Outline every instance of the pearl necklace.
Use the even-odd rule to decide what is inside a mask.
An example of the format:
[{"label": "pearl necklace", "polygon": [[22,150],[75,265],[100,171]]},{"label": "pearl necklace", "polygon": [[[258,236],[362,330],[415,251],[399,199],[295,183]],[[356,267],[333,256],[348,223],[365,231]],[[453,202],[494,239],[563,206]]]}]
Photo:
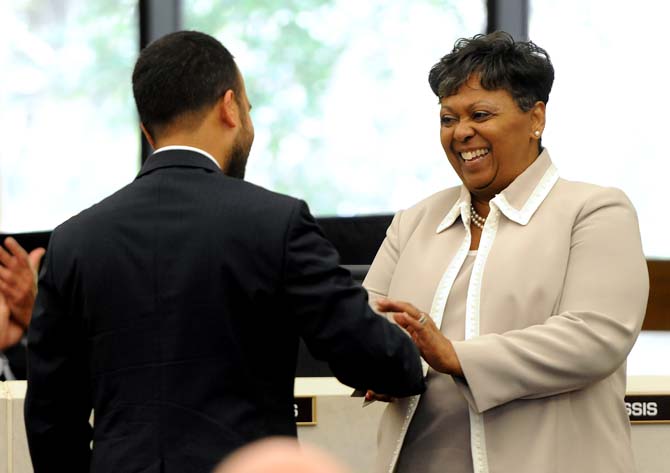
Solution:
[{"label": "pearl necklace", "polygon": [[486,219],[486,218],[478,214],[471,202],[470,211],[471,209],[471,220],[474,225],[479,228],[483,230]]}]

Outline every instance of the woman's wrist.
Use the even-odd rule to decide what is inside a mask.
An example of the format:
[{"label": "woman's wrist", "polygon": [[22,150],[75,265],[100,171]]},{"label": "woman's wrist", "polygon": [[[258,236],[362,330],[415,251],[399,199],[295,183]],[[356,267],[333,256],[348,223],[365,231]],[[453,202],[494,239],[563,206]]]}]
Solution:
[{"label": "woman's wrist", "polygon": [[454,348],[452,342],[448,339],[446,339],[446,343],[447,349],[444,354],[444,359],[445,373],[454,376],[463,376],[463,373],[460,361]]}]

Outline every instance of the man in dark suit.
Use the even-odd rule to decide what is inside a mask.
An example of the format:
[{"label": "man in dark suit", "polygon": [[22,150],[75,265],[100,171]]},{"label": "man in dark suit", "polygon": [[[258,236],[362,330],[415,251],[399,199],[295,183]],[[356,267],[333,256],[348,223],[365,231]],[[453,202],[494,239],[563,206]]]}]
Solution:
[{"label": "man in dark suit", "polygon": [[[425,389],[418,352],[407,335],[368,308],[366,294],[338,264],[338,254],[319,229],[304,202],[257,187],[242,180],[254,134],[244,82],[230,53],[215,39],[197,32],[177,32],[158,40],[141,52],[133,74],[133,90],[145,135],[154,149],[134,182],[54,230],[40,276],[39,289],[29,335],[28,389],[25,407],[27,435],[35,472],[208,472],[227,453],[255,439],[277,435],[296,436],[292,405],[298,339],[302,336],[314,357],[328,361],[336,377],[349,386],[405,397]],[[93,432],[88,422],[92,407],[95,419]]]}]

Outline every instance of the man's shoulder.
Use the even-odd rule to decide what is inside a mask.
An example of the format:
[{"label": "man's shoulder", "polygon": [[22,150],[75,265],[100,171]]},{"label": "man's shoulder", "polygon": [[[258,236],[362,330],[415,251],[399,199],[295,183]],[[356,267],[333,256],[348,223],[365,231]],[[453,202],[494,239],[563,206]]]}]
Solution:
[{"label": "man's shoulder", "polygon": [[243,180],[229,177],[222,174],[218,178],[224,179],[229,186],[234,187],[235,191],[252,199],[257,199],[265,204],[289,208],[293,208],[303,202],[295,197],[274,191],[253,183]]},{"label": "man's shoulder", "polygon": [[[243,180],[212,173],[209,179],[201,181],[201,186],[193,190],[198,196],[188,193],[184,194],[202,204],[203,208],[208,206],[233,209],[242,218],[257,222],[265,216],[276,223],[278,219],[287,219],[300,208],[307,205],[300,199],[267,189],[263,187]],[[134,207],[143,186],[142,179],[137,179],[58,225],[54,231],[71,237],[89,232],[93,229],[100,230],[115,221],[125,219],[124,209]],[[168,198],[163,204],[171,205]],[[152,189],[148,192],[159,192]]]}]

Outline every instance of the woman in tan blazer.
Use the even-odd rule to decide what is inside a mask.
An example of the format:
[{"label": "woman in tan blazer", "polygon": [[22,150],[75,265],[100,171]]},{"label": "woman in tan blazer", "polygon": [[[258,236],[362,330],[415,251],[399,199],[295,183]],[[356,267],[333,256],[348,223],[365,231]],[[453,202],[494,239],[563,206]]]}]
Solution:
[{"label": "woman in tan blazer", "polygon": [[[502,32],[458,41],[453,50],[431,69],[429,83],[440,100],[441,141],[448,158],[464,185],[445,190],[396,215],[364,283],[381,310],[394,313],[393,318],[409,332],[425,358],[428,390],[421,396],[391,401],[381,421],[376,472],[449,473],[634,472],[629,422],[624,405],[626,375],[625,360],[638,335],[645,312],[648,290],[648,276],[635,211],[626,196],[619,190],[561,179],[540,139],[545,126],[545,108],[553,81],[553,68],[546,52],[531,42],[517,42]],[[368,398],[388,400],[385,396],[369,392]],[[413,300],[417,307],[390,300]]]}]

